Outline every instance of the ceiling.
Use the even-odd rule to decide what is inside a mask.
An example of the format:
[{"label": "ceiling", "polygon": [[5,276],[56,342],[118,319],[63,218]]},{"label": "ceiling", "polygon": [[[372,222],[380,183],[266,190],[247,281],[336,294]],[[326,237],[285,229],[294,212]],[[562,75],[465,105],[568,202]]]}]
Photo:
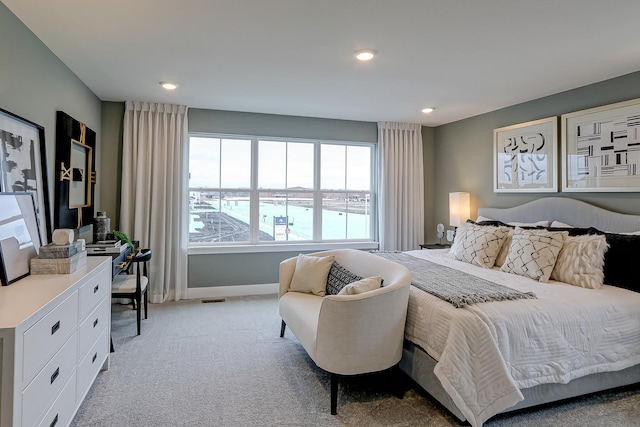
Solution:
[{"label": "ceiling", "polygon": [[[98,1],[72,0],[2,0],[102,101],[134,100],[183,104],[196,108],[368,121],[396,121],[435,126],[640,70],[640,37],[638,33],[639,0],[394,0],[120,0]],[[377,50],[377,58],[367,63],[356,62],[352,53],[365,48]],[[170,93],[159,87],[159,81],[174,81],[180,86]],[[426,105],[436,109],[429,116],[419,112]]]}]

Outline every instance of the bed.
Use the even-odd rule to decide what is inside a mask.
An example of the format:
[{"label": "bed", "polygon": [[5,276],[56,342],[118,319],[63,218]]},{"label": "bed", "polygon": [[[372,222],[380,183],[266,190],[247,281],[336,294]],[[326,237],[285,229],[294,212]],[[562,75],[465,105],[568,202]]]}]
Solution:
[{"label": "bed", "polygon": [[[546,283],[495,268],[485,268],[455,259],[448,249],[408,251],[402,254],[412,259],[412,263],[424,259],[451,272],[458,271],[524,293],[535,293],[535,299],[519,299],[472,304],[459,308],[412,285],[410,296],[401,369],[460,420],[479,426],[496,414],[640,382],[640,293],[616,286],[605,285],[597,289],[588,289],[551,279]],[[577,200],[549,196],[512,209],[480,208],[478,216],[505,223],[531,224],[542,220],[557,226],[582,228],[609,232],[607,239],[622,235],[625,240],[640,243],[640,216],[615,213]],[[635,286],[635,277],[626,283]]]}]

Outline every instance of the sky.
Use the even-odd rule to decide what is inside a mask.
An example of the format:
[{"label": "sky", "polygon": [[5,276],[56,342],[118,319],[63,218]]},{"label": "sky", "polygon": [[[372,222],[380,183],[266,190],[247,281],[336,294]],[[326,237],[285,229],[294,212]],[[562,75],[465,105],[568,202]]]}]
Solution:
[{"label": "sky", "polygon": [[[224,139],[205,137],[190,137],[189,169],[191,174],[189,185],[192,188],[212,187],[235,188],[250,188],[251,170],[250,162],[251,154],[251,140]],[[305,142],[259,141],[258,160],[259,164],[258,188],[280,189],[298,187],[313,188],[313,160],[314,144]],[[370,191],[370,182],[371,146],[348,146],[332,144],[321,144],[321,188],[328,190],[351,190]]]}]

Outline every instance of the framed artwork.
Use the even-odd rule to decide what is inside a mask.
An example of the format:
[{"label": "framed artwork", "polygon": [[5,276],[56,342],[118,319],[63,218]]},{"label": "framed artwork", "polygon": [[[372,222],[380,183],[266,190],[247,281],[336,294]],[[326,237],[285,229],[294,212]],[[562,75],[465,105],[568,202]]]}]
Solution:
[{"label": "framed artwork", "polygon": [[557,160],[558,120],[556,116],[515,125],[494,129],[494,192],[498,193],[543,192],[558,192],[557,173]]},{"label": "framed artwork", "polygon": [[39,222],[40,240],[45,244],[50,241],[52,231],[51,226],[51,218],[49,204],[49,194],[47,180],[45,134],[43,127],[0,108],[0,192],[32,192],[35,204],[36,212]]},{"label": "framed artwork", "polygon": [[28,275],[31,258],[37,256],[41,245],[39,221],[36,212],[33,194],[26,192],[1,192],[0,197],[0,252],[0,282],[4,285],[8,285]]},{"label": "framed artwork", "polygon": [[56,175],[56,187],[55,214],[54,223],[56,229],[60,228],[79,229],[93,223],[94,209],[94,189],[96,180],[95,161],[95,151],[96,133],[83,123],[76,120],[62,111],[58,111],[56,126],[56,168],[58,168]]},{"label": "framed artwork", "polygon": [[571,192],[640,192],[640,99],[627,101],[566,114],[562,115],[562,167],[563,171],[562,184],[562,191]]}]

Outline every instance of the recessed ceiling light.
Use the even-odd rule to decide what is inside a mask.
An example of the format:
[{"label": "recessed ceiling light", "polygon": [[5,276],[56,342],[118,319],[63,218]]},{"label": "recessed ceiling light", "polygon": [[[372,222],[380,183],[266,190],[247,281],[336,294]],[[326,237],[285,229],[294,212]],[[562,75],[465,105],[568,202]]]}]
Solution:
[{"label": "recessed ceiling light", "polygon": [[354,54],[356,58],[357,59],[361,61],[368,61],[372,59],[373,59],[376,54],[377,53],[373,50],[367,49],[363,50],[360,50],[355,52]]},{"label": "recessed ceiling light", "polygon": [[434,108],[428,107],[424,108],[421,111],[426,114],[430,113],[434,111]]},{"label": "recessed ceiling light", "polygon": [[177,88],[177,84],[172,83],[168,82],[160,82],[160,84],[164,89],[169,90],[174,90]]}]

